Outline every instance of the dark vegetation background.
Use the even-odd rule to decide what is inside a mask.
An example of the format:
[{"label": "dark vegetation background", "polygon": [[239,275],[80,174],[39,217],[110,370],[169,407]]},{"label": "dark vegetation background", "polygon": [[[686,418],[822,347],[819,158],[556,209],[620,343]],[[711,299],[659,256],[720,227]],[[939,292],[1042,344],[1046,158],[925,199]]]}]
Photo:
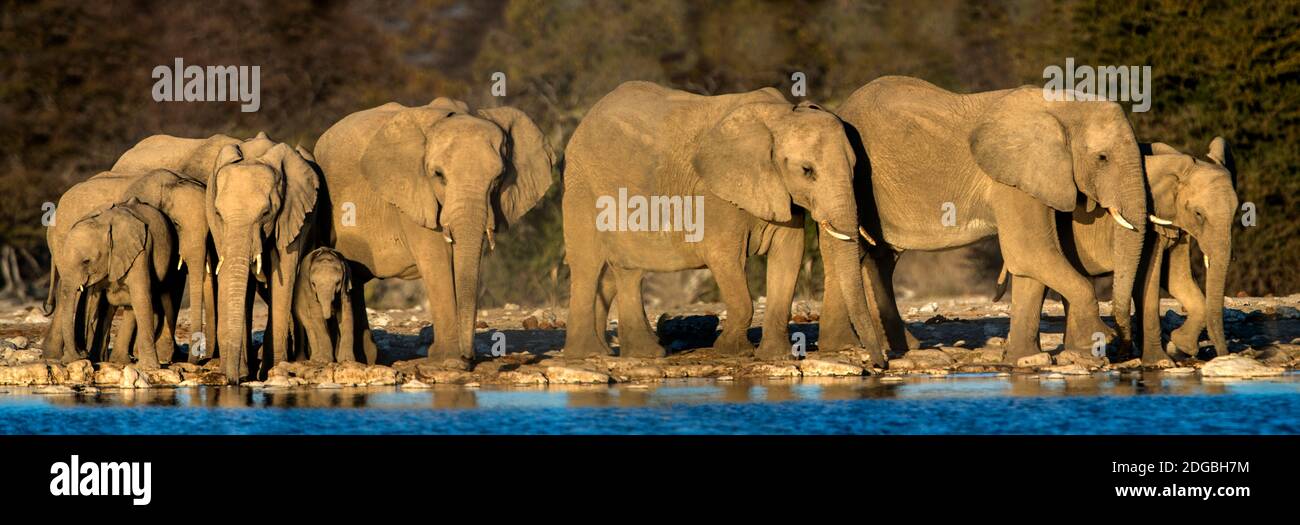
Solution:
[{"label": "dark vegetation background", "polygon": [[[788,89],[793,71],[808,77],[808,97],[832,109],[853,90],[883,74],[914,75],[959,92],[1042,84],[1042,69],[1074,56],[1077,64],[1153,65],[1152,111],[1130,115],[1141,140],[1160,140],[1202,156],[1215,134],[1228,138],[1240,162],[1239,195],[1258,206],[1259,226],[1238,229],[1229,290],[1259,295],[1300,292],[1300,235],[1296,212],[1300,178],[1300,4],[1294,0],[1208,1],[847,0],[791,1],[384,0],[372,2],[213,0],[176,2],[53,0],[36,3],[0,0],[0,280],[5,295],[41,295],[47,268],[41,206],[74,183],[107,168],[131,145],[154,132],[201,138],[218,132],[247,137],[264,130],[277,140],[308,145],[333,122],[352,112],[391,101],[420,105],[440,95],[461,98],[473,106],[498,105],[488,92],[493,71],[508,74],[508,103],[529,113],[559,152],[589,105],[624,80],[645,79],[704,94],[751,90],[768,85]],[[567,295],[558,186],[523,224],[503,234],[483,273],[483,304],[552,304]],[[235,103],[155,103],[150,96],[152,67],[171,64],[175,56],[195,65],[259,65],[262,69],[261,110],[242,114]],[[988,293],[1001,263],[995,242],[940,254],[908,253],[897,278],[904,296]],[[686,272],[651,280],[646,294],[666,304],[712,298],[716,293],[706,272]],[[421,299],[417,287],[380,283],[372,291],[376,305],[395,305]],[[820,296],[820,267],[811,241],[800,297]],[[750,264],[753,276],[760,275],[762,260]]]}]

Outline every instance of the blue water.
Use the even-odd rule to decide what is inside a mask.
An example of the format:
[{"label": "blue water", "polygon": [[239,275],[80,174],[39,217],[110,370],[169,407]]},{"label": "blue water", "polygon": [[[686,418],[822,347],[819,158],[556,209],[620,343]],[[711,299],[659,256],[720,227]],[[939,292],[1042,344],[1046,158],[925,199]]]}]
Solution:
[{"label": "blue water", "polygon": [[673,382],[643,388],[607,387],[527,389],[479,389],[443,388],[425,391],[400,391],[394,388],[259,391],[226,387],[143,391],[104,391],[97,396],[39,395],[26,388],[0,388],[0,434],[1291,434],[1300,433],[1300,373],[1275,379],[1218,383],[1149,373],[1104,375],[1058,380],[969,375],[885,383],[872,379],[743,383]]}]

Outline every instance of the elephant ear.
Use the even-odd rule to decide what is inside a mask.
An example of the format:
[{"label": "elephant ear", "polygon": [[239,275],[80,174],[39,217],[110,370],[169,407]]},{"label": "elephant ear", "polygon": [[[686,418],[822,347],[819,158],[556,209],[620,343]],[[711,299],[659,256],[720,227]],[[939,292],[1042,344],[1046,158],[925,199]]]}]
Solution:
[{"label": "elephant ear", "polygon": [[1150,151],[1152,155],[1182,155],[1182,153],[1175,148],[1167,144],[1158,142],[1149,144]]},{"label": "elephant ear", "polygon": [[1075,184],[1072,157],[1066,139],[1066,131],[1057,119],[1046,112],[1035,110],[1007,110],[997,109],[980,121],[970,138],[971,152],[980,168],[996,181],[1020,189],[1059,211],[1070,212],[1076,208],[1078,190]]},{"label": "elephant ear", "polygon": [[1156,154],[1144,156],[1143,160],[1146,173],[1147,183],[1151,196],[1152,206],[1151,214],[1165,220],[1173,220],[1177,214],[1178,193],[1182,183],[1180,177],[1194,161],[1187,155]]},{"label": "elephant ear", "polygon": [[554,152],[542,132],[526,114],[512,107],[497,107],[478,111],[479,116],[495,123],[505,131],[507,139],[503,152],[505,167],[495,205],[498,221],[508,225],[516,222],[544,196],[552,184],[552,170],[555,160]]},{"label": "elephant ear", "polygon": [[315,169],[301,155],[286,144],[280,143],[269,150],[266,155],[270,165],[279,169],[284,178],[284,196],[275,227],[277,247],[283,250],[296,240],[303,229],[306,216],[315,209],[319,185],[319,176]]},{"label": "elephant ear", "polygon": [[108,229],[109,251],[109,276],[112,281],[120,281],[127,273],[145,249],[148,234],[146,223],[128,209],[123,207],[116,207],[117,213],[113,213],[109,221]]},{"label": "elephant ear", "polygon": [[303,159],[313,164],[317,164],[316,160],[313,153],[309,150],[301,145],[297,145],[294,149]]},{"label": "elephant ear", "polygon": [[758,113],[762,104],[749,104],[733,110],[698,137],[696,151],[691,161],[694,169],[711,193],[766,221],[782,223],[792,218],[789,193],[775,168],[773,157],[774,138],[771,130]]},{"label": "elephant ear", "polygon": [[1222,136],[1217,136],[1211,141],[1208,157],[1229,171],[1233,188],[1237,188],[1237,172],[1233,155],[1227,142]]},{"label": "elephant ear", "polygon": [[365,149],[360,160],[361,174],[375,192],[416,223],[428,229],[438,229],[440,206],[432,181],[426,169],[425,157],[427,142],[425,131],[426,119],[419,118],[419,110],[404,110],[399,112],[378,130]]}]

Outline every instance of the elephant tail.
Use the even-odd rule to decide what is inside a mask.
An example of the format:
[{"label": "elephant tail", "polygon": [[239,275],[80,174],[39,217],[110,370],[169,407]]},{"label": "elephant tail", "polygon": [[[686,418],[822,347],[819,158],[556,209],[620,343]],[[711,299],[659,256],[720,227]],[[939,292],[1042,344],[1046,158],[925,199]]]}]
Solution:
[{"label": "elephant tail", "polygon": [[1001,269],[997,282],[997,287],[992,302],[998,302],[1003,297],[1008,287],[1010,280],[1010,276],[1004,263]]},{"label": "elephant tail", "polygon": [[42,311],[45,316],[51,316],[54,310],[55,292],[57,289],[57,269],[51,260],[50,270],[49,287],[49,291],[45,300],[42,306]]}]

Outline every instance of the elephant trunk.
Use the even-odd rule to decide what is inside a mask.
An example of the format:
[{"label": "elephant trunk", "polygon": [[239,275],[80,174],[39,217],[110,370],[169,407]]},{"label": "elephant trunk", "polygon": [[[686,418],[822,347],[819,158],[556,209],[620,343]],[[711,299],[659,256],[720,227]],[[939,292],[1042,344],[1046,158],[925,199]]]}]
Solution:
[{"label": "elephant trunk", "polygon": [[1112,241],[1114,268],[1112,291],[1112,314],[1118,329],[1121,344],[1128,345],[1133,341],[1132,324],[1132,296],[1143,252],[1143,248],[1147,226],[1146,191],[1140,163],[1135,163],[1133,167],[1125,172],[1134,174],[1124,178],[1118,193],[1119,202],[1118,215],[1129,224],[1115,227],[1115,236]]},{"label": "elephant trunk", "polygon": [[[863,255],[861,247],[857,239],[852,237],[848,240],[841,240],[826,227],[821,227],[820,244],[823,249],[823,257],[833,258],[834,266],[839,274],[836,278],[840,286],[851,322],[862,344],[869,349],[874,366],[882,367],[886,365],[881,339],[883,323],[880,318],[878,309],[874,312],[868,305],[863,277],[860,267],[863,262]],[[857,230],[846,226],[857,224],[856,216],[842,217],[838,214],[836,220],[828,221],[832,224],[845,225],[834,228],[839,231],[853,232]]]},{"label": "elephant trunk", "polygon": [[[64,302],[64,311],[66,315],[61,315],[59,328],[63,341],[63,355],[67,354],[68,348],[76,353],[81,354],[76,335],[77,315],[80,309],[80,301],[85,294],[81,291],[73,289],[71,282],[63,282],[60,287],[61,291],[59,300]],[[90,319],[84,321],[86,326],[90,326]]]},{"label": "elephant trunk", "polygon": [[1205,307],[1207,327],[1209,336],[1215,347],[1217,356],[1227,355],[1228,351],[1224,329],[1223,312],[1227,269],[1231,258],[1231,242],[1226,235],[1211,242],[1201,245],[1203,251],[1206,255],[1206,262],[1207,267],[1205,293]]},{"label": "elephant trunk", "polygon": [[222,351],[223,366],[227,374],[227,380],[233,383],[240,381],[242,360],[247,359],[246,337],[249,330],[246,312],[247,291],[249,276],[250,252],[250,241],[237,235],[235,239],[228,240],[224,250],[225,254],[218,263],[218,295],[222,304],[218,330],[219,347]]},{"label": "elephant trunk", "polygon": [[[205,268],[206,262],[206,249],[200,251],[200,261],[197,267],[191,267],[187,269],[188,273],[187,277],[189,291],[190,329],[192,334],[203,332],[205,316],[204,307],[204,284],[207,277]],[[191,347],[191,351],[196,350]]]},{"label": "elephant trunk", "polygon": [[483,245],[486,235],[482,212],[467,212],[463,215],[469,218],[455,223],[450,229],[454,239],[453,250],[453,270],[459,345],[461,357],[472,361],[474,353],[473,340],[477,310],[477,297],[479,282],[479,266],[481,262]]},{"label": "elephant trunk", "polygon": [[327,320],[331,319],[333,314],[333,309],[332,307],[333,299],[332,295],[328,295],[320,293],[317,293],[317,297],[321,310],[323,318]]}]

